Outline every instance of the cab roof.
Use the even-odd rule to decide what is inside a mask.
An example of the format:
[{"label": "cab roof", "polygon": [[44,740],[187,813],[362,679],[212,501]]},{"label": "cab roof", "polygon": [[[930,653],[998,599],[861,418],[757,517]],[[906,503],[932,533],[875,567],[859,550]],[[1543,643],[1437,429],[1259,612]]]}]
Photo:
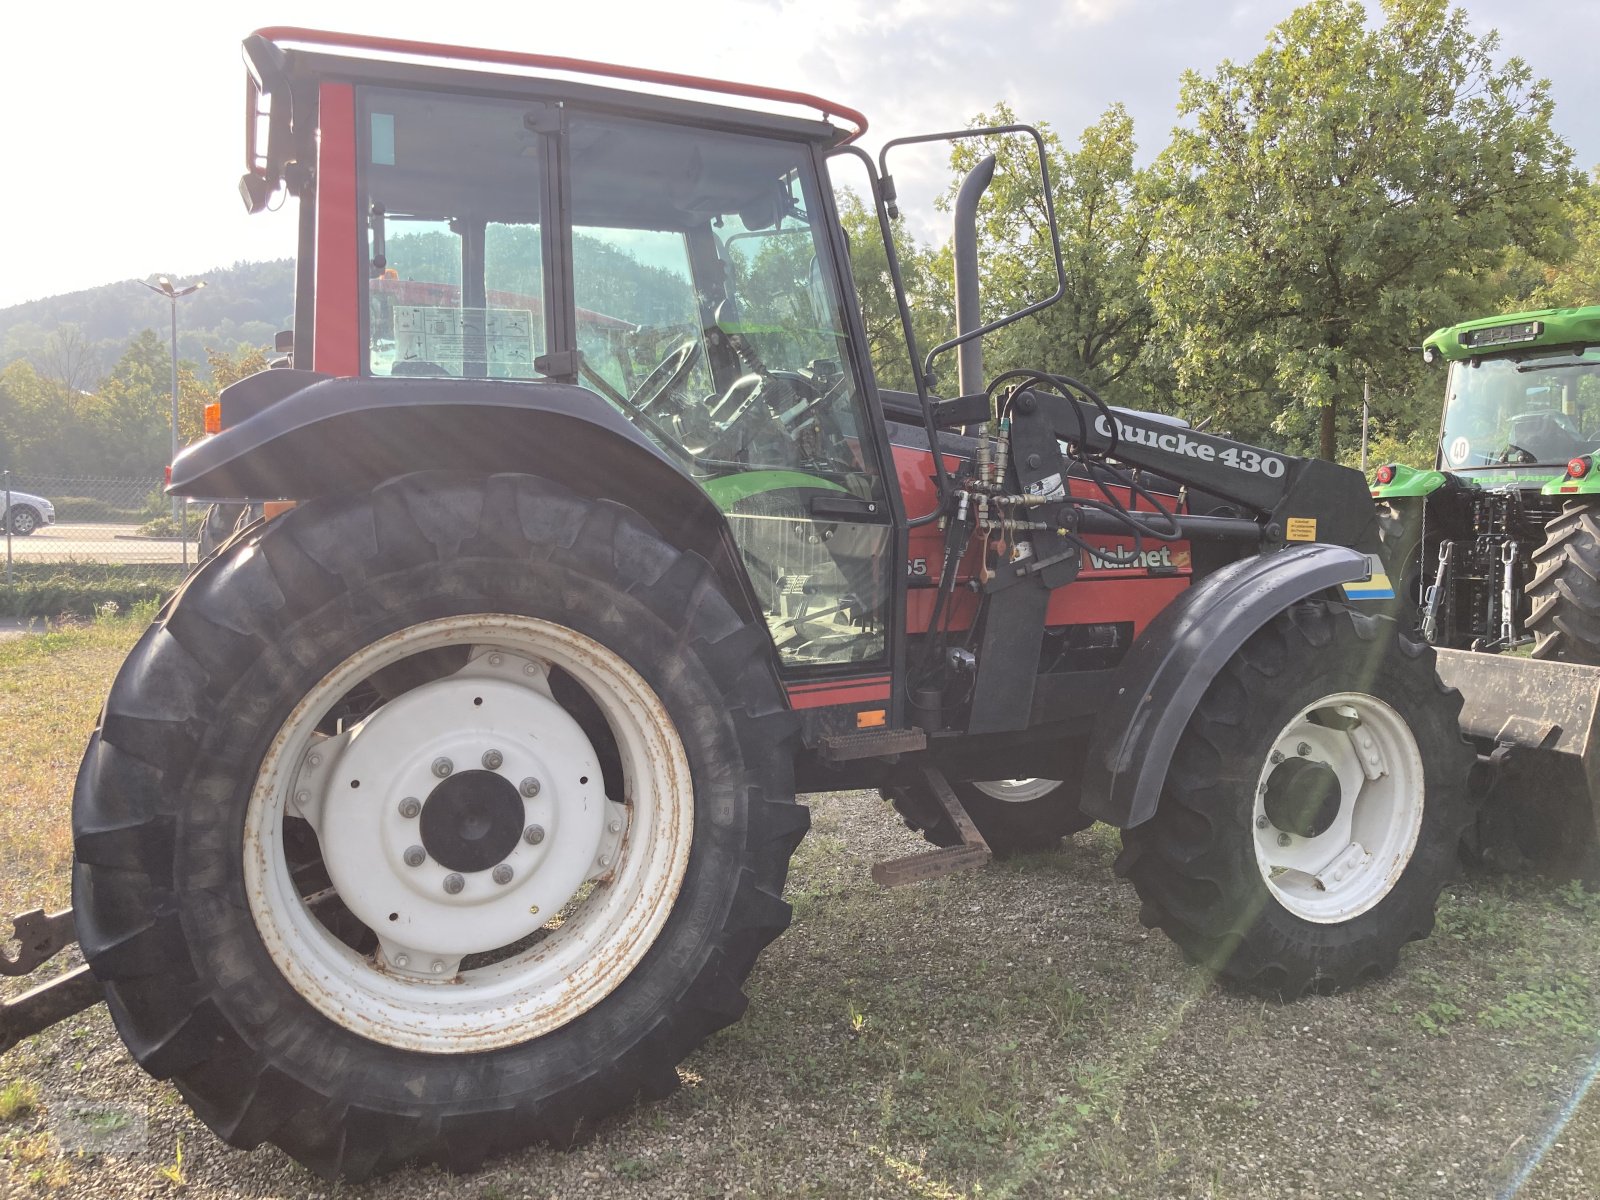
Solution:
[{"label": "cab roof", "polygon": [[1434,331],[1422,344],[1428,362],[1440,357],[1451,361],[1541,347],[1600,345],[1600,306],[1583,307],[1536,310],[1479,318]]}]

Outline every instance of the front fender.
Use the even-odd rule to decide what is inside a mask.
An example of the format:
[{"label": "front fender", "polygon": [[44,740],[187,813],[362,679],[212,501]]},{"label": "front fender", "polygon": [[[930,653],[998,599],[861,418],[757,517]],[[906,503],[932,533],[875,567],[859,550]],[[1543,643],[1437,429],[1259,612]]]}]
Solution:
[{"label": "front fender", "polygon": [[1370,576],[1366,556],[1343,546],[1316,543],[1234,561],[1212,573],[1171,602],[1142,632],[1115,671],[1109,705],[1101,712],[1091,739],[1083,783],[1081,808],[1096,818],[1123,829],[1138,825],[1154,814],[1171,755],[1192,714],[1216,674],[1249,637],[1288,606],[1323,591]]},{"label": "front fender", "polygon": [[229,428],[180,452],[173,465],[169,493],[201,499],[305,500],[336,493],[366,491],[395,476],[426,470],[453,470],[485,475],[507,472],[536,474],[587,496],[614,500],[637,511],[674,545],[701,553],[719,573],[729,600],[754,615],[755,600],[722,512],[699,484],[672,458],[593,392],[577,386],[546,382],[422,378],[340,378],[278,369],[260,372],[224,390],[221,407]]}]

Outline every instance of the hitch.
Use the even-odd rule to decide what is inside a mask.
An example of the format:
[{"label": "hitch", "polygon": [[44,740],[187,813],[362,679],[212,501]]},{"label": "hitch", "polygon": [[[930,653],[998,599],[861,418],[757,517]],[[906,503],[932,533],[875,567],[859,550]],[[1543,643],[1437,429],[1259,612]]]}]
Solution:
[{"label": "hitch", "polygon": [[[102,986],[85,963],[18,996],[0,1004],[0,1055],[8,1051],[24,1039],[87,1008],[103,998]],[[13,939],[20,947],[15,955],[8,955],[0,948],[0,975],[19,977],[30,973],[75,941],[73,914],[70,908],[47,914],[40,908],[13,917]]]}]

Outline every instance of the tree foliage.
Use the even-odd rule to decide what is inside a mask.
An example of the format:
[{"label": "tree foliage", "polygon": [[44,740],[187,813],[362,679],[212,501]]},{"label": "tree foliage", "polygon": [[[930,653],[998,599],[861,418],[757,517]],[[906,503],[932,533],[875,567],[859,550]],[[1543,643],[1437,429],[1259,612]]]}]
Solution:
[{"label": "tree foliage", "polygon": [[1147,277],[1157,317],[1172,338],[1179,387],[1208,398],[1224,422],[1250,432],[1268,427],[1334,458],[1343,414],[1356,414],[1364,377],[1383,394],[1406,393],[1411,360],[1406,353],[1428,330],[1495,307],[1501,270],[1516,248],[1542,259],[1561,256],[1565,206],[1574,191],[1569,150],[1552,130],[1549,91],[1519,58],[1496,62],[1497,36],[1472,34],[1466,13],[1440,0],[1383,0],[1383,22],[1372,28],[1354,0],[1311,0],[1274,30],[1264,51],[1248,63],[1225,62],[1209,77],[1188,72],[1181,85],[1180,126],[1159,165],[1167,181]]},{"label": "tree foliage", "polygon": [[[1112,106],[1080,136],[1077,150],[1069,149],[1047,123],[1040,123],[1061,245],[1066,291],[1060,303],[985,338],[985,373],[1025,367],[1078,377],[1114,398],[1133,400],[1148,382],[1140,368],[1153,331],[1153,312],[1139,275],[1150,247],[1152,224],[1151,177],[1136,167],[1133,120],[1120,104]],[[996,135],[954,143],[950,164],[955,176],[944,202],[951,206],[962,180],[986,154],[996,156],[997,172],[980,205],[978,229],[982,316],[987,322],[1050,296],[1056,289],[1048,215],[1044,206],[1036,146],[1023,135]],[[973,127],[1016,124],[1014,110],[1003,104],[974,118]]]}]

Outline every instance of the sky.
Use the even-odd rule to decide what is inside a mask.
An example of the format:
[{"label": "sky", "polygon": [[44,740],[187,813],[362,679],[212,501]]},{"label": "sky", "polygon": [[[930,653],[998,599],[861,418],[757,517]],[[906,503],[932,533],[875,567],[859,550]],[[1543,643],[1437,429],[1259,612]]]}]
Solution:
[{"label": "sky", "polygon": [[[872,150],[886,137],[962,126],[976,113],[1006,99],[1024,120],[1049,122],[1070,141],[1112,102],[1123,102],[1133,115],[1143,159],[1162,148],[1174,123],[1179,77],[1186,67],[1209,73],[1223,58],[1246,59],[1259,52],[1270,29],[1294,8],[1293,0],[707,0],[689,4],[657,0],[453,4],[393,0],[381,5],[340,0],[218,0],[155,5],[87,0],[12,6],[0,76],[0,227],[6,242],[0,306],[161,272],[185,280],[220,265],[294,254],[293,210],[247,218],[236,188],[243,162],[241,38],[260,25],[294,25],[568,55],[761,83],[817,93],[864,111],[873,123],[864,144]],[[1585,169],[1600,162],[1600,75],[1592,66],[1600,35],[1600,4],[1592,0],[1466,0],[1475,30],[1499,29],[1503,54],[1517,54],[1550,83],[1557,105],[1555,123]]]}]

